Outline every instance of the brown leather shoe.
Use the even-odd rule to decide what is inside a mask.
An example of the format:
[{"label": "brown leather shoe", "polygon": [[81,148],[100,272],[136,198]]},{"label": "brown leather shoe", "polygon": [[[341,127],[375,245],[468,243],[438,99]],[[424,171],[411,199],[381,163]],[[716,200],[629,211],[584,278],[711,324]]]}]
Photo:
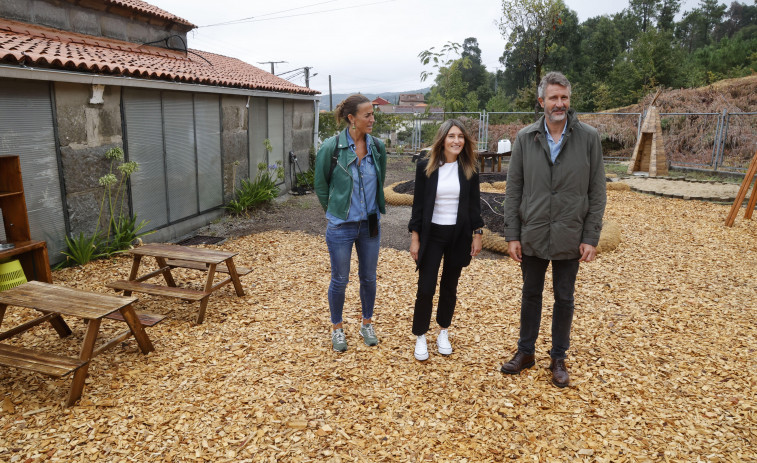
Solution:
[{"label": "brown leather shoe", "polygon": [[507,374],[519,374],[523,370],[535,366],[534,354],[529,355],[522,352],[518,350],[510,361],[502,365],[501,372]]},{"label": "brown leather shoe", "polygon": [[552,382],[556,387],[563,388],[569,386],[569,374],[565,365],[564,359],[552,359],[549,369],[552,371]]}]

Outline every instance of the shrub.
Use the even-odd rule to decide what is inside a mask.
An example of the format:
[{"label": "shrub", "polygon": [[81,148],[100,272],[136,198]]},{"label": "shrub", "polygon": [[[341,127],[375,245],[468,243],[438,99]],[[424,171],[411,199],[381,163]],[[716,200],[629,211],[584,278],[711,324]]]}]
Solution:
[{"label": "shrub", "polygon": [[238,215],[272,201],[279,193],[279,183],[284,177],[284,168],[278,163],[269,166],[264,163],[260,163],[254,180],[245,179],[241,181],[241,184],[235,195],[237,199],[229,202],[226,209],[233,214]]}]

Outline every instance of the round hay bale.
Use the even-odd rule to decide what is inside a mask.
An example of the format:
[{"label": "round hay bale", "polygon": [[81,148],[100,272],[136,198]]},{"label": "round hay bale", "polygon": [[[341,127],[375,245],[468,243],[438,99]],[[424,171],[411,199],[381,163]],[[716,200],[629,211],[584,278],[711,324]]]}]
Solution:
[{"label": "round hay bale", "polygon": [[492,232],[487,228],[484,228],[483,241],[483,248],[493,252],[496,252],[502,254],[507,255],[508,244],[504,237],[496,233]]},{"label": "round hay bale", "polygon": [[626,183],[622,182],[610,182],[612,183],[607,183],[606,188],[607,190],[620,191],[630,191],[630,187],[631,186]]},{"label": "round hay bale", "polygon": [[505,191],[506,189],[506,181],[500,181],[496,182],[493,182],[492,185],[494,188],[500,190]]},{"label": "round hay bale", "polygon": [[606,173],[606,178],[617,178],[618,176],[617,174],[613,173]]},{"label": "round hay bale", "polygon": [[413,200],[413,196],[408,194],[398,193],[394,191],[394,187],[399,184],[404,182],[396,182],[384,188],[384,194],[386,203],[391,205],[404,206],[412,206]]},{"label": "round hay bale", "polygon": [[597,253],[599,253],[611,251],[617,248],[621,241],[621,231],[620,227],[616,222],[610,221],[604,221],[602,230],[597,248]]},{"label": "round hay bale", "polygon": [[504,181],[500,182],[496,182],[492,183],[482,182],[480,185],[480,191],[487,193],[495,193],[502,194],[505,192]]},{"label": "round hay bale", "polygon": [[[597,249],[597,253],[607,252],[616,249],[621,240],[621,233],[619,225],[612,221],[604,221],[603,227]],[[507,255],[508,244],[504,236],[492,232],[484,227],[483,242],[483,248],[495,252],[502,254]]]}]

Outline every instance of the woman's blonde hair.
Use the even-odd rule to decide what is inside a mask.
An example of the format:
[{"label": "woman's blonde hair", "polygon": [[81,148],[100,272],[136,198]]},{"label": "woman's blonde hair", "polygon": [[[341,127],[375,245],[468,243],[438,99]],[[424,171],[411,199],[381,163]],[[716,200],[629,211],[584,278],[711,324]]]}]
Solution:
[{"label": "woman's blonde hair", "polygon": [[477,156],[474,150],[476,144],[475,140],[471,137],[461,121],[453,118],[443,122],[436,134],[432,145],[427,156],[428,162],[425,171],[427,177],[430,177],[433,172],[445,163],[444,148],[445,140],[448,133],[452,127],[456,127],[460,129],[463,135],[465,142],[462,151],[457,159],[459,164],[462,168],[466,179],[470,179],[477,169]]}]

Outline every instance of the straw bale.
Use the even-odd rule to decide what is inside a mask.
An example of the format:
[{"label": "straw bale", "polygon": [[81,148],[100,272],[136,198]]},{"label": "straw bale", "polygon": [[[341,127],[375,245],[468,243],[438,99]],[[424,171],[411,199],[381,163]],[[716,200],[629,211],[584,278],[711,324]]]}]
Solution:
[{"label": "straw bale", "polygon": [[[514,376],[501,375],[498,367],[512,355],[519,332],[520,268],[508,259],[474,259],[461,275],[458,304],[450,332],[454,353],[446,358],[434,350],[436,327],[429,332],[430,359],[424,363],[414,361],[411,328],[417,273],[408,252],[381,248],[374,322],[381,344],[368,348],[359,339],[360,307],[356,260],[347,291],[344,316],[349,350],[341,355],[331,351],[328,314],[329,257],[323,237],[284,231],[263,232],[207,247],[238,252],[237,264],[255,269],[241,280],[247,294],[238,298],[229,285],[211,295],[205,324],[193,325],[198,305],[140,294],[136,309],[167,314],[165,321],[147,330],[157,350],[144,356],[131,340],[93,359],[81,402],[72,408],[62,407],[70,382],[4,367],[0,376],[0,461],[263,461],[615,461],[756,461],[757,371],[753,366],[757,348],[754,264],[757,259],[757,228],[752,220],[737,221],[732,229],[722,226],[729,205],[672,199],[626,191],[610,191],[606,219],[617,223],[625,238],[616,249],[581,267],[576,285],[576,310],[568,362],[572,384],[561,390],[549,382],[551,284],[547,275],[544,318],[537,346],[537,366]],[[53,273],[56,284],[108,293],[102,282],[128,276],[130,259],[119,257]],[[8,343],[76,354],[84,328],[72,321],[73,336],[62,340],[44,324]],[[202,274],[183,269],[175,274],[178,283],[201,287]],[[33,313],[10,309],[5,319],[8,326],[33,317]],[[104,330],[123,330],[123,323],[105,321]]]}]

